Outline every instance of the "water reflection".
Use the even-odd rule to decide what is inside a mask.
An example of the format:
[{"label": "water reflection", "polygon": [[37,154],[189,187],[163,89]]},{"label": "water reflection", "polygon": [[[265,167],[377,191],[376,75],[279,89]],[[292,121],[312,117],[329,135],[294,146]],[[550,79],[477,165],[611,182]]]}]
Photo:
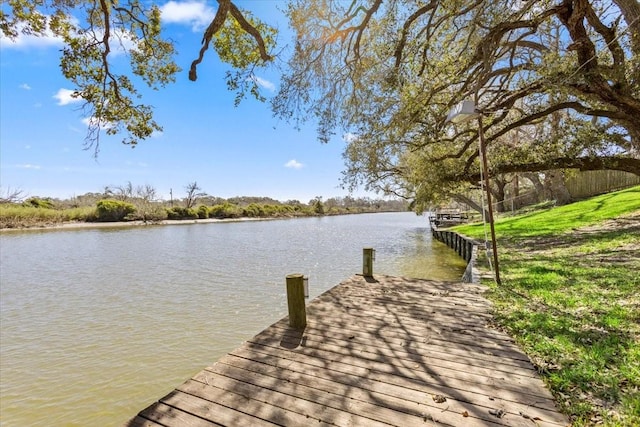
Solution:
[{"label": "water reflection", "polygon": [[451,250],[438,242],[432,242],[426,219],[407,213],[366,215],[257,222],[179,225],[175,226],[9,233],[1,235],[0,304],[1,322],[0,387],[3,427],[31,425],[117,425],[286,313],[284,276],[297,271],[309,275],[312,298],[362,269],[362,247],[376,247],[375,273],[450,280],[458,280],[465,266]]}]

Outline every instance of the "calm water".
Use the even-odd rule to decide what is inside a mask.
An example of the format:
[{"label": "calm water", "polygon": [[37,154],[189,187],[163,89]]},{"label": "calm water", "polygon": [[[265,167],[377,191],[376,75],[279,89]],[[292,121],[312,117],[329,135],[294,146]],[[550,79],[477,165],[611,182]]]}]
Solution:
[{"label": "calm water", "polygon": [[373,247],[377,250],[373,273],[451,280],[461,277],[465,264],[441,242],[432,242],[427,220],[409,212],[258,222],[219,223],[115,229],[13,232],[0,235],[0,423],[3,427],[28,426],[118,425],[211,363],[286,314],[285,275],[300,272],[309,275],[311,299],[362,269],[362,247]]}]

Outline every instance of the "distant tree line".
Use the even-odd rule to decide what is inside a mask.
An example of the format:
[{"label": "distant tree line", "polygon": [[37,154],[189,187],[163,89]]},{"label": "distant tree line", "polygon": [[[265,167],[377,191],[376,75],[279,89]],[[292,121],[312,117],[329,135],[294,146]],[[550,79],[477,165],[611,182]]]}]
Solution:
[{"label": "distant tree line", "polygon": [[170,200],[162,199],[152,185],[134,185],[130,182],[117,186],[106,186],[102,192],[92,192],[65,199],[45,197],[25,197],[23,192],[12,192],[11,197],[0,199],[0,228],[13,228],[43,225],[74,221],[78,222],[110,222],[133,221],[156,222],[166,220],[221,219],[248,218],[287,218],[307,216],[334,215],[377,212],[408,211],[408,203],[401,199],[373,199],[366,197],[333,197],[325,200],[318,196],[305,203],[297,200],[280,201],[267,197],[238,196],[227,199],[210,195],[202,191],[195,180],[184,187],[185,197],[173,199],[173,189]]}]

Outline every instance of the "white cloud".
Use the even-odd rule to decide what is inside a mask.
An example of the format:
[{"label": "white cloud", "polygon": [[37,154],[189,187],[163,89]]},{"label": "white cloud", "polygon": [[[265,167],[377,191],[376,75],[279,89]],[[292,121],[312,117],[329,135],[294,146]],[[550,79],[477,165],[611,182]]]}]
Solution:
[{"label": "white cloud", "polygon": [[28,84],[24,83],[20,85],[19,84],[19,88],[26,90],[30,90],[32,89]]},{"label": "white cloud", "polygon": [[125,166],[129,167],[133,166],[135,167],[146,168],[149,166],[148,163],[143,162],[139,162],[127,161],[125,162]]},{"label": "white cloud", "polygon": [[[24,24],[19,24],[16,28],[17,36],[14,38],[6,37],[4,34],[0,33],[0,47],[5,48],[23,49],[32,47],[43,48],[63,45],[63,39],[55,35],[47,28],[42,35],[24,34],[22,30],[26,29]],[[47,22],[50,20],[49,16],[43,15]]]},{"label": "white cloud", "polygon": [[114,127],[114,123],[105,121],[99,122],[99,120],[95,117],[86,117],[81,120],[82,123],[88,127],[93,127],[98,126],[102,129],[106,129]]},{"label": "white cloud", "polygon": [[19,35],[15,38],[10,38],[0,34],[0,47],[5,48],[23,49],[32,47],[41,48],[60,46],[63,44],[63,40],[59,37],[47,30],[44,35],[39,36],[33,35],[22,34],[18,28]]},{"label": "white cloud", "polygon": [[[64,40],[47,28],[42,35],[27,34],[23,34],[24,25],[21,25],[16,28],[18,35],[14,38],[7,37],[0,33],[0,48],[6,48],[21,49],[36,48],[59,47],[65,44]],[[132,37],[129,33],[123,32],[120,30],[114,30],[111,35],[113,41],[111,47],[111,55],[118,55],[134,48]],[[72,16],[69,21],[73,26],[78,26],[78,20]],[[102,39],[103,33],[96,30],[95,37],[98,41]],[[46,20],[50,20],[49,16],[45,16]],[[85,37],[90,38],[88,32]],[[27,88],[20,86],[24,89]]]},{"label": "white cloud", "polygon": [[349,132],[348,132],[342,135],[342,137],[343,141],[348,142],[348,143],[356,141],[359,139],[359,135]]},{"label": "white cloud", "polygon": [[162,16],[162,20],[166,23],[174,23],[191,25],[193,31],[198,31],[208,26],[214,17],[216,12],[204,2],[198,1],[185,1],[181,2],[171,0],[160,8]]},{"label": "white cloud", "polygon": [[284,166],[288,168],[296,169],[300,169],[304,167],[304,165],[296,160],[295,159],[291,159],[293,160],[288,161]]},{"label": "white cloud", "polygon": [[71,96],[75,93],[75,91],[63,88],[62,88],[52,97],[58,100],[58,105],[62,105],[61,106],[73,103],[81,102],[83,98]]},{"label": "white cloud", "polygon": [[16,165],[16,167],[23,169],[33,169],[37,170],[42,168],[41,167],[40,165],[26,164],[25,164]]},{"label": "white cloud", "polygon": [[252,76],[252,78],[255,82],[257,85],[270,91],[273,92],[275,91],[275,84],[271,82],[268,80],[261,78],[257,76]]}]

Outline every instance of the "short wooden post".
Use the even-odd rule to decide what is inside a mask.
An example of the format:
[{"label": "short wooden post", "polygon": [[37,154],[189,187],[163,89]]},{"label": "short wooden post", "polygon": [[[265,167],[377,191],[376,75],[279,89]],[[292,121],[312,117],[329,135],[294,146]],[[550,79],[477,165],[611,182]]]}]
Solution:
[{"label": "short wooden post", "polygon": [[306,326],[306,313],[304,289],[304,276],[301,274],[291,274],[286,277],[287,296],[289,319],[289,324],[292,328],[303,330]]},{"label": "short wooden post", "polygon": [[373,263],[375,250],[372,248],[363,248],[363,276],[368,277],[373,277]]}]

